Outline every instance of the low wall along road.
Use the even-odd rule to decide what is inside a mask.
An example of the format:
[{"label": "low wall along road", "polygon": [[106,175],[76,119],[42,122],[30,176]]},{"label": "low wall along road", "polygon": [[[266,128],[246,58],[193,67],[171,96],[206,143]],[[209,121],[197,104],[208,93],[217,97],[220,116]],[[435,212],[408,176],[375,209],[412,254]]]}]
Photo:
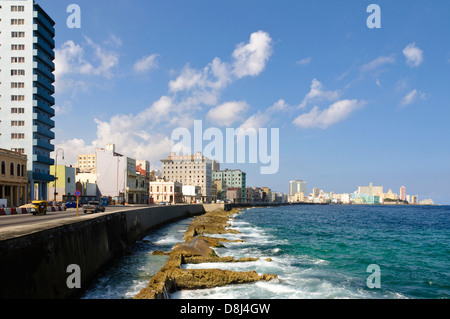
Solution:
[{"label": "low wall along road", "polygon": [[67,273],[67,266],[74,264],[81,268],[81,287],[86,286],[99,271],[103,267],[115,257],[122,255],[133,244],[144,237],[153,229],[167,223],[180,219],[203,214],[210,209],[207,205],[175,205],[177,206],[146,207],[116,213],[104,214],[98,217],[50,228],[0,241],[0,299],[56,299],[75,298],[79,297],[80,289],[68,289],[66,282],[71,273]]}]

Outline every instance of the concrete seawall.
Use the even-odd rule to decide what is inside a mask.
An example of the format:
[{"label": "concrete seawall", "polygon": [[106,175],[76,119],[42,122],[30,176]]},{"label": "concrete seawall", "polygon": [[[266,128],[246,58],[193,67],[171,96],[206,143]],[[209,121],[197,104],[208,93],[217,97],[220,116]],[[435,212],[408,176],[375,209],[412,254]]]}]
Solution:
[{"label": "concrete seawall", "polygon": [[178,206],[147,207],[131,211],[113,213],[82,221],[42,230],[37,232],[0,241],[0,299],[56,299],[77,298],[83,289],[68,289],[66,282],[71,273],[66,271],[68,266],[74,264],[79,266],[81,271],[81,288],[85,287],[99,271],[103,267],[114,258],[123,254],[133,244],[147,235],[154,228],[173,221],[205,213],[204,205],[176,205]]}]

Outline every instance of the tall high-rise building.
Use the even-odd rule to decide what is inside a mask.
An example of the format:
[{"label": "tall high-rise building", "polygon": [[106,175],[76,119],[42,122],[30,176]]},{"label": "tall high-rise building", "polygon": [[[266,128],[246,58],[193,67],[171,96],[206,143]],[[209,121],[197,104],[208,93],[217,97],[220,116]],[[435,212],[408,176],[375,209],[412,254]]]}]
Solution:
[{"label": "tall high-rise building", "polygon": [[400,189],[400,199],[403,201],[407,200],[406,199],[406,188],[405,186],[401,186]]},{"label": "tall high-rise building", "polygon": [[294,180],[289,182],[289,196],[292,197],[296,195],[294,194],[301,193],[306,194],[306,182],[302,180]]},{"label": "tall high-rise building", "polygon": [[27,155],[27,173],[31,191],[29,195],[29,200],[40,199],[47,199],[47,184],[55,179],[50,172],[50,166],[54,164],[54,160],[50,158],[50,153],[55,150],[52,141],[56,136],[51,130],[56,126],[52,118],[56,115],[53,107],[55,103],[54,94],[54,61],[55,35],[54,22],[42,8],[32,0],[0,0],[0,130],[0,147]]}]

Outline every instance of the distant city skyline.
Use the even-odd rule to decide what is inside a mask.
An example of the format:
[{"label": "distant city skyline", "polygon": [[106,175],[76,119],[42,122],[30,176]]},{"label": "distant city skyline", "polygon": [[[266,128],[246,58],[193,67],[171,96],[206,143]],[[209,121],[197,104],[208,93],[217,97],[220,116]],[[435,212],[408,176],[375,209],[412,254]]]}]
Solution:
[{"label": "distant city skyline", "polygon": [[280,129],[280,168],[276,175],[266,176],[259,174],[260,165],[244,164],[223,165],[230,169],[240,169],[247,172],[247,185],[265,185],[288,194],[288,182],[299,176],[310,185],[341,193],[370,182],[397,190],[404,185],[420,198],[432,198],[437,204],[449,204],[450,150],[445,146],[450,135],[447,80],[450,69],[450,44],[442,40],[450,24],[446,16],[450,5],[447,1],[420,2],[400,1],[376,1],[381,9],[381,29],[367,28],[367,4],[357,1],[329,2],[322,6],[313,1],[229,1],[222,3],[203,1],[144,2],[140,1],[78,1],[81,11],[81,29],[66,26],[68,1],[39,0],[40,4],[56,22],[55,99],[55,148],[64,148],[66,164],[76,164],[75,154],[90,154],[98,147],[112,142],[128,156],[150,160],[152,169],[161,169],[159,161],[170,153],[172,146],[170,135],[175,128],[192,128],[194,120],[202,120],[206,127],[228,128],[251,127]]}]

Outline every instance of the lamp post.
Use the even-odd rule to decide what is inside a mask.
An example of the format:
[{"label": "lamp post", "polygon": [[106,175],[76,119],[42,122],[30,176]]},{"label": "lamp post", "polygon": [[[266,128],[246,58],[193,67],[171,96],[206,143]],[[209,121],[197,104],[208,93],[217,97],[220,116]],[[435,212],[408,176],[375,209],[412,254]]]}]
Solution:
[{"label": "lamp post", "polygon": [[64,160],[64,150],[61,148],[60,148],[56,150],[55,161],[55,174],[54,191],[54,206],[56,202],[56,197],[57,193],[56,189],[57,177],[57,161],[58,155],[62,155],[62,159]]}]

